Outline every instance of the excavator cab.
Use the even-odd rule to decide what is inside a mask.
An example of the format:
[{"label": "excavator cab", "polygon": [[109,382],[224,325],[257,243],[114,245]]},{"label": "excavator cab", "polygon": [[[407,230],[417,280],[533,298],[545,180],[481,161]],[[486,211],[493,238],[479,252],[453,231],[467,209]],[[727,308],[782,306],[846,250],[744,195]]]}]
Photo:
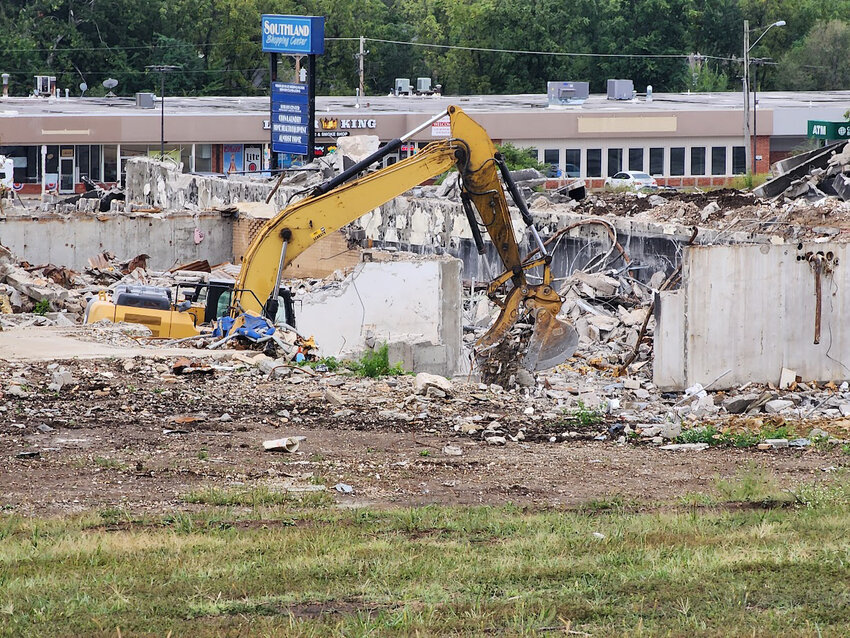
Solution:
[{"label": "excavator cab", "polygon": [[[138,285],[122,285],[115,288],[110,301],[105,292],[100,293],[89,301],[84,316],[84,323],[93,323],[105,319],[115,323],[122,322],[142,324],[150,329],[153,337],[160,338],[182,338],[198,334],[197,326],[203,321],[203,307],[193,304],[192,299],[180,299],[181,287],[172,288]],[[189,291],[189,297],[198,297],[199,291]],[[189,301],[188,307],[180,301]]]}]

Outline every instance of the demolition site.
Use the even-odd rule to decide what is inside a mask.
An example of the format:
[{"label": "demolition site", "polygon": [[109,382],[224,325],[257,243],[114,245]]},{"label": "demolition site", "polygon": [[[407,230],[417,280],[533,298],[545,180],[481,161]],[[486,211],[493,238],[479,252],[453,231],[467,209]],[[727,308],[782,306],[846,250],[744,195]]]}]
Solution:
[{"label": "demolition site", "polygon": [[570,506],[613,495],[642,503],[710,488],[717,477],[734,477],[747,463],[759,463],[793,486],[843,467],[850,449],[850,335],[844,336],[844,267],[850,216],[850,145],[836,142],[774,164],[773,178],[756,188],[589,188],[581,178],[553,181],[535,169],[509,170],[475,119],[450,108],[452,136],[384,168],[376,136],[340,138],[337,154],[271,176],[190,174],[178,162],[139,157],[128,159],[123,187],[90,184],[84,193],[37,198],[6,191],[0,219],[0,337],[3,506],[23,514],[69,514],[107,506],[139,511],[193,510],[185,495],[197,490],[260,487],[285,494],[326,493],[341,506],[522,503],[541,507]]}]

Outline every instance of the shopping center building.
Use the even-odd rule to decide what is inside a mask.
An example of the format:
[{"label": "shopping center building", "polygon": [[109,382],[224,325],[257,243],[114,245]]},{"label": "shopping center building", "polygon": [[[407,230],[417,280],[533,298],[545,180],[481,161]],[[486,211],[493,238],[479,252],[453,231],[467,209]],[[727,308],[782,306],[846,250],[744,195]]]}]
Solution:
[{"label": "shopping center building", "polygon": [[[551,176],[586,178],[591,187],[622,170],[646,171],[670,186],[719,185],[746,171],[742,97],[739,92],[641,95],[627,100],[612,100],[603,95],[592,95],[580,104],[550,106],[546,94],[498,96],[399,96],[355,97],[317,97],[315,122],[317,153],[331,153],[339,136],[375,134],[383,143],[413,129],[452,104],[460,106],[485,127],[493,140],[535,149],[539,160],[551,166]],[[43,174],[46,188],[64,193],[83,190],[83,177],[105,184],[121,183],[125,160],[138,155],[159,155],[162,137],[167,155],[182,163],[185,172],[218,173],[261,171],[269,167],[270,114],[268,97],[166,97],[163,117],[160,100],[130,98],[14,97],[0,99],[0,153],[13,158],[15,187],[26,192],[41,192]],[[850,103],[850,92],[780,92],[759,94],[755,138],[756,172],[767,172],[769,165],[806,145],[807,120],[842,121]],[[444,122],[437,122],[413,138],[399,153],[403,156],[449,134]],[[274,158],[285,166],[291,158]],[[399,159],[397,155],[384,159],[388,164]]]}]

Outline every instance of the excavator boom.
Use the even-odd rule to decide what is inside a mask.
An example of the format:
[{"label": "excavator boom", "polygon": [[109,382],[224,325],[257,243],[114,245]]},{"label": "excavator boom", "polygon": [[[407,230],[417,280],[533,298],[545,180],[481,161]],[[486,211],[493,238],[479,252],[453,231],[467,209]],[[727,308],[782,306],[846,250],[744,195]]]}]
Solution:
[{"label": "excavator boom", "polygon": [[[262,227],[247,249],[229,307],[231,316],[276,315],[281,275],[286,266],[313,243],[427,180],[457,167],[461,189],[461,201],[480,255],[486,252],[480,228],[485,228],[503,264],[504,272],[488,285],[488,297],[503,310],[494,324],[476,345],[481,352],[500,342],[523,311],[535,316],[535,328],[525,359],[526,368],[540,369],[558,364],[572,354],[577,344],[576,330],[556,318],[562,301],[551,285],[550,258],[505,164],[486,131],[459,108],[453,106],[314,189],[307,196],[284,209]],[[105,294],[86,309],[88,322],[106,318],[115,321],[131,313],[136,321],[150,325],[156,336],[172,338],[197,334],[200,318],[197,307],[179,305],[162,290],[132,290],[108,299]],[[362,173],[433,122],[446,116],[450,118],[451,138],[429,144],[418,153],[388,167],[366,174]],[[523,261],[500,177],[505,183],[535,241],[541,255]],[[214,307],[221,297],[221,289],[213,295],[211,285],[206,315],[219,316]],[[534,268],[542,268],[542,283],[531,285],[525,274]],[[230,336],[235,328],[223,329]]]},{"label": "excavator boom", "polygon": [[[287,265],[313,243],[424,181],[457,167],[462,185],[461,198],[479,253],[486,252],[479,226],[486,229],[506,271],[491,284],[487,294],[503,309],[500,317],[476,345],[483,351],[501,341],[524,309],[536,318],[535,329],[523,364],[530,369],[544,369],[561,363],[574,352],[578,339],[574,328],[556,318],[563,302],[551,285],[550,261],[536,229],[500,155],[485,130],[457,106],[448,108],[452,138],[430,144],[417,154],[383,169],[354,178],[364,169],[401,144],[405,138],[397,139],[342,174],[315,188],[312,194],[286,208],[262,228],[246,253],[234,295],[240,309],[258,314],[275,307],[281,273]],[[505,181],[543,256],[523,264],[500,175]],[[539,267],[543,268],[543,282],[532,286],[526,279],[526,271]],[[509,282],[513,285],[503,300],[498,289]],[[406,136],[424,128],[428,122]],[[445,115],[441,114],[428,123]]]}]

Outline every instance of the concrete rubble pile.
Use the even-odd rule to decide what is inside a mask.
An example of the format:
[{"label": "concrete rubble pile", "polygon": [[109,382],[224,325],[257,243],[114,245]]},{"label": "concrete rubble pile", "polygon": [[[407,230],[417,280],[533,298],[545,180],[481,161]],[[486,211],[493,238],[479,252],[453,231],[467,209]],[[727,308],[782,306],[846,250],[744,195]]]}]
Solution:
[{"label": "concrete rubble pile", "polygon": [[[73,325],[82,315],[86,302],[81,288],[87,283],[81,275],[71,270],[50,264],[35,266],[20,261],[7,249],[0,244],[0,326],[18,325],[23,321],[38,325]],[[28,316],[11,317],[22,313]],[[35,311],[36,315],[30,316]]]},{"label": "concrete rubble pile", "polygon": [[754,189],[759,196],[782,198],[789,200],[802,199],[812,204],[821,205],[828,199],[837,199],[845,202],[850,201],[850,143],[836,143],[827,147],[803,153],[777,163],[772,169],[776,175],[772,180]]},{"label": "concrete rubble pile", "polygon": [[[221,433],[255,419],[254,404],[279,403],[288,396],[289,407],[278,408],[275,418],[282,436],[299,436],[312,427],[351,430],[381,430],[436,433],[451,442],[440,450],[447,456],[462,455],[469,445],[492,447],[534,444],[579,444],[592,441],[657,446],[663,449],[698,451],[709,444],[692,442],[694,437],[736,435],[765,450],[800,449],[822,444],[840,445],[850,436],[850,390],[847,385],[814,387],[810,384],[792,383],[784,390],[751,386],[727,393],[714,393],[696,386],[684,394],[659,395],[639,373],[620,378],[589,364],[581,355],[559,369],[540,374],[529,386],[512,388],[425,373],[365,379],[320,363],[310,367],[278,361],[263,354],[230,350],[202,358],[155,354],[149,357],[130,356],[103,361],[71,361],[46,364],[0,363],[2,372],[0,414],[15,410],[14,421],[42,423],[59,432],[74,425],[81,413],[92,423],[113,418],[108,408],[101,408],[91,398],[116,401],[130,411],[143,408],[146,414],[167,414],[176,394],[189,393],[197,400],[197,409],[179,420],[182,433],[191,432],[194,424],[214,423]],[[138,346],[130,326],[105,328],[100,338]],[[65,395],[71,400],[41,405],[39,399],[47,392]],[[126,391],[128,383],[147,388],[141,399]],[[222,387],[239,388],[241,393],[220,392]],[[245,396],[252,397],[246,409]]]}]

